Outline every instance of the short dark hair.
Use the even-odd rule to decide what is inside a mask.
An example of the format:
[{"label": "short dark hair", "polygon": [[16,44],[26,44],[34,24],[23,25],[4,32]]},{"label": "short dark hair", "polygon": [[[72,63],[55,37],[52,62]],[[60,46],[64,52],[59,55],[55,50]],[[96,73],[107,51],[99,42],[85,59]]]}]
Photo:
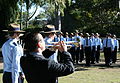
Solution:
[{"label": "short dark hair", "polygon": [[27,33],[24,38],[25,47],[24,45],[24,47],[26,51],[35,51],[33,50],[37,49],[37,45],[40,40],[41,42],[41,38],[37,35],[41,33],[35,32],[33,33]]}]

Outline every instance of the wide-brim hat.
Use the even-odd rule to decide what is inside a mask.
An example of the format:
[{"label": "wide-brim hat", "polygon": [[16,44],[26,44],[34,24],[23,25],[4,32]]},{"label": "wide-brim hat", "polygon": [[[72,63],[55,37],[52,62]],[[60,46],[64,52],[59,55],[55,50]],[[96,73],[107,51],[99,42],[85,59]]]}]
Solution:
[{"label": "wide-brim hat", "polygon": [[69,33],[72,35],[74,35],[74,33]]},{"label": "wide-brim hat", "polygon": [[100,36],[100,34],[98,33],[94,34],[97,36]]},{"label": "wide-brim hat", "polygon": [[90,34],[88,33],[86,33],[86,36],[90,36]]},{"label": "wide-brim hat", "polygon": [[78,34],[80,32],[78,30],[74,30],[76,31],[74,32]]},{"label": "wide-brim hat", "polygon": [[21,33],[26,31],[20,30],[20,25],[15,23],[12,23],[9,25],[9,29],[7,30],[3,30],[1,31],[8,32],[16,32]]},{"label": "wide-brim hat", "polygon": [[83,36],[83,33],[80,33],[81,36]]},{"label": "wide-brim hat", "polygon": [[55,26],[53,25],[46,25],[44,28],[44,32],[42,33],[55,33],[53,32],[57,33],[55,32],[61,32],[59,30],[55,30]]},{"label": "wide-brim hat", "polygon": [[68,35],[68,32],[64,33],[67,35]]}]

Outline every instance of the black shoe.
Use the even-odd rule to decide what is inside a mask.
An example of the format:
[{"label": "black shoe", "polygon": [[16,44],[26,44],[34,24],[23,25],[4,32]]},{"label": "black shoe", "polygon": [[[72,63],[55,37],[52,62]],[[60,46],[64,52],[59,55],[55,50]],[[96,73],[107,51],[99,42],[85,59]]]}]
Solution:
[{"label": "black shoe", "polygon": [[96,64],[93,62],[91,62],[91,64]]},{"label": "black shoe", "polygon": [[91,65],[89,64],[85,64],[85,66],[89,67]]},{"label": "black shoe", "polygon": [[96,61],[96,63],[99,63],[99,61]]}]

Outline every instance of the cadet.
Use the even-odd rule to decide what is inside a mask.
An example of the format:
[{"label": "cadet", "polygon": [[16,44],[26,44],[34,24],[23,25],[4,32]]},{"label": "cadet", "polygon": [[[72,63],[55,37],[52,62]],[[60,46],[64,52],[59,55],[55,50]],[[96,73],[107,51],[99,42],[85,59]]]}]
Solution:
[{"label": "cadet", "polygon": [[9,40],[8,40],[4,43],[2,47],[2,51],[3,59],[4,66],[3,70],[4,68],[3,77],[3,83],[23,83],[23,76],[24,78],[20,65],[20,59],[23,55],[23,50],[22,46],[18,43],[20,35],[20,33],[25,32],[25,31],[20,30],[20,28],[19,24],[13,23],[12,22],[9,26],[9,30],[4,30],[5,32],[9,32],[10,36]]},{"label": "cadet", "polygon": [[95,64],[94,60],[95,62],[95,37],[93,32],[91,35],[91,48],[92,46],[91,51],[91,64]]},{"label": "cadet", "polygon": [[[80,57],[80,44],[77,46],[75,46],[75,53],[76,59],[76,63],[77,65]],[[75,41],[80,43],[80,38],[78,30],[75,31],[75,36],[74,37]]]},{"label": "cadet", "polygon": [[[46,45],[51,45],[51,42],[54,42],[54,39],[56,32],[59,32],[59,30],[55,30],[55,26],[53,25],[46,25],[44,28],[44,32],[46,37],[44,39]],[[57,58],[58,56],[58,50],[52,51],[54,52],[49,52],[49,49],[48,51],[49,53],[53,53],[52,56],[51,56],[48,58],[55,60],[53,61],[58,62]],[[46,55],[48,54],[43,54]],[[45,53],[44,51],[43,53]],[[53,45],[54,45],[54,44],[53,43]]]},{"label": "cadet", "polygon": [[106,36],[106,37],[103,41],[103,48],[105,60],[105,65],[109,67],[111,64],[111,59],[112,51],[114,51],[114,43],[112,39],[111,38],[111,34],[109,32]]},{"label": "cadet", "polygon": [[82,62],[84,58],[84,50],[83,46],[84,44],[84,40],[85,40],[83,36],[84,36],[83,33],[80,33],[80,40],[81,44],[80,55],[80,62]]},{"label": "cadet", "polygon": [[91,54],[91,41],[89,33],[86,33],[86,37],[84,43],[85,54],[86,60],[86,66],[90,66],[90,62]]},{"label": "cadet", "polygon": [[[69,51],[71,53],[74,64],[75,62],[75,45],[73,44],[71,44],[72,46]],[[71,41],[75,41],[74,37],[74,33],[71,33],[70,35],[70,39]]]},{"label": "cadet", "polygon": [[102,48],[103,47],[101,38],[98,36],[100,36],[97,32],[95,35],[95,44],[96,42],[95,46],[96,44],[95,48],[95,52],[96,50],[95,55],[95,59],[97,63],[99,63],[100,57],[100,51]]},{"label": "cadet", "polygon": [[116,35],[114,35],[112,36],[114,43],[114,51],[112,53],[112,63],[116,63],[117,57],[117,52],[119,48],[119,43],[117,39],[116,40]]}]

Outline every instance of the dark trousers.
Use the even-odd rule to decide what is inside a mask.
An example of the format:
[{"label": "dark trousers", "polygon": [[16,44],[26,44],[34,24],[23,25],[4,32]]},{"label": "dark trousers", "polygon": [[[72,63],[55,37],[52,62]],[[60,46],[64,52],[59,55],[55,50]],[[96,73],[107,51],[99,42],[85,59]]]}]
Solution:
[{"label": "dark trousers", "polygon": [[69,50],[70,53],[72,57],[74,64],[75,62],[75,47],[71,47]]},{"label": "dark trousers", "polygon": [[111,58],[112,50],[111,52],[111,47],[106,47],[108,48],[104,47],[104,54],[105,62],[106,66],[110,66]]},{"label": "dark trousers", "polygon": [[81,45],[80,54],[80,62],[82,62],[84,58],[84,52],[83,45]]},{"label": "dark trousers", "polygon": [[114,51],[112,53],[112,63],[115,63],[117,59],[117,46],[115,46]]},{"label": "dark trousers", "polygon": [[100,56],[100,45],[98,45],[97,48],[95,55],[95,58],[96,62],[99,62]]},{"label": "dark trousers", "polygon": [[12,83],[12,76],[11,72],[4,72],[3,77],[3,83]]},{"label": "dark trousers", "polygon": [[[3,83],[12,83],[12,73],[10,72],[4,72],[3,77]],[[23,83],[24,81],[24,79],[18,78],[19,82],[19,83]]]},{"label": "dark trousers", "polygon": [[89,66],[90,64],[91,52],[91,47],[89,46],[87,47],[85,47],[85,53],[86,61],[86,65]]},{"label": "dark trousers", "polygon": [[91,63],[94,63],[95,59],[95,46],[92,46],[91,55]]},{"label": "dark trousers", "polygon": [[76,63],[77,65],[79,60],[80,54],[80,47],[76,47],[76,53],[75,51],[76,55]]}]

